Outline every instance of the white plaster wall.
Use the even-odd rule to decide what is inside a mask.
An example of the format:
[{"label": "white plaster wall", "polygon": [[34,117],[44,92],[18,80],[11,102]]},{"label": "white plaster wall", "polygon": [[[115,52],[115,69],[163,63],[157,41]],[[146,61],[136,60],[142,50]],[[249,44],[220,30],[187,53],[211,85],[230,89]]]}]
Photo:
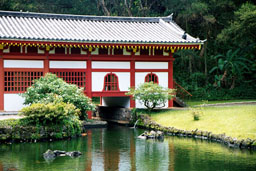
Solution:
[{"label": "white plaster wall", "polygon": [[97,69],[130,69],[130,62],[113,62],[97,61],[93,61],[92,64],[92,68]]},{"label": "white plaster wall", "polygon": [[[107,73],[110,73],[108,72],[92,72],[92,91],[101,91],[103,90],[104,82],[104,78]],[[119,86],[120,91],[128,91],[128,89],[130,85],[130,73],[128,72],[117,72],[113,73],[116,74],[118,78]]]},{"label": "white plaster wall", "polygon": [[[168,85],[168,72],[152,72],[158,76],[159,85],[163,86],[161,87],[166,87],[167,89]],[[151,72],[136,72],[135,75],[135,86],[137,87],[141,84],[145,82],[145,76]]]},{"label": "white plaster wall", "polygon": [[135,62],[135,69],[168,69],[168,62]]},{"label": "white plaster wall", "polygon": [[105,75],[109,72],[92,72],[92,91],[101,91],[103,90],[104,80]]},{"label": "white plaster wall", "polygon": [[24,98],[22,97],[18,94],[4,94],[4,111],[18,111],[22,109],[25,105],[23,105],[24,102]]},{"label": "white plaster wall", "polygon": [[[168,87],[168,72],[152,72],[158,76],[159,85],[166,88]],[[137,87],[141,84],[145,82],[145,76],[151,72],[136,72],[135,75],[135,86]],[[145,108],[145,106],[138,101],[136,101],[136,107],[139,108]],[[168,106],[168,102],[166,102],[165,107],[166,109]]]},{"label": "white plaster wall", "polygon": [[115,74],[118,76],[119,86],[120,91],[128,91],[128,89],[130,86],[130,73],[128,72],[116,72]]},{"label": "white plaster wall", "polygon": [[4,68],[44,68],[44,64],[43,60],[4,60]]},{"label": "white plaster wall", "polygon": [[73,68],[71,69],[75,68],[77,69],[80,68],[86,68],[86,61],[50,61],[49,64],[50,62],[49,67],[52,68]]}]

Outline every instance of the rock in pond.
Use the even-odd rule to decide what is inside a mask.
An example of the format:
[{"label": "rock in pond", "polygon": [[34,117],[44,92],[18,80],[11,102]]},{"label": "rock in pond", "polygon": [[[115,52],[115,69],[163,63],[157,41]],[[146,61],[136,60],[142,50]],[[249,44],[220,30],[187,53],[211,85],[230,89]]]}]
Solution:
[{"label": "rock in pond", "polygon": [[50,161],[54,160],[56,157],[56,155],[52,150],[48,149],[44,154],[43,152],[43,156],[45,160]]},{"label": "rock in pond", "polygon": [[43,152],[43,156],[46,161],[53,161],[56,157],[61,156],[69,156],[73,158],[73,157],[77,157],[81,155],[82,155],[82,153],[78,151],[67,152],[65,151],[55,150],[53,151],[49,149],[44,153]]},{"label": "rock in pond", "polygon": [[149,131],[151,132],[146,131],[145,132],[138,136],[138,138],[143,139],[157,139],[161,140],[164,139],[164,133],[160,131],[154,132],[156,131]]}]

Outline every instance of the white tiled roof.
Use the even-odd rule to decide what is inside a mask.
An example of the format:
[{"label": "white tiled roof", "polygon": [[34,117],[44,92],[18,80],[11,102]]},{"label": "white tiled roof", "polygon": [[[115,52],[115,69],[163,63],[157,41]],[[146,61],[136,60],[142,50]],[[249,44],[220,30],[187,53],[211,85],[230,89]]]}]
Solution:
[{"label": "white tiled roof", "polygon": [[90,16],[72,15],[50,14],[23,12],[18,12],[0,11],[0,39],[15,40],[55,41],[68,42],[87,42],[122,43],[139,43],[137,44],[146,43],[160,43],[167,44],[169,43],[202,44],[202,41],[194,38],[187,34],[187,39],[182,38],[184,31],[169,17],[108,17]]}]

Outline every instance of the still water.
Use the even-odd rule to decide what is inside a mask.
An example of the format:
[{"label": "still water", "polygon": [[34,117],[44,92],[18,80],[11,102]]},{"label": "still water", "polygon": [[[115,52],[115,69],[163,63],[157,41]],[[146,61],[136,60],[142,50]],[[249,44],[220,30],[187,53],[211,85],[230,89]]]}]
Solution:
[{"label": "still water", "polygon": [[[132,129],[125,127],[115,127],[100,129],[94,129],[88,130],[87,136],[75,139],[62,141],[34,143],[20,143],[9,145],[0,145],[0,171],[5,170],[13,170],[36,171],[45,170],[49,171],[53,170],[63,171],[70,170],[95,171],[108,170],[113,171],[118,170],[127,171],[131,170],[148,171],[209,171],[225,170],[236,171],[240,170],[251,171],[256,171],[256,152],[253,152],[230,149],[220,144],[186,138],[168,137],[162,142],[150,140],[143,140],[135,138],[144,131],[140,129]],[[51,162],[46,162],[42,155],[48,149],[69,151],[73,151],[77,150],[83,153],[81,157],[77,158],[71,158],[67,156],[57,158]]]}]

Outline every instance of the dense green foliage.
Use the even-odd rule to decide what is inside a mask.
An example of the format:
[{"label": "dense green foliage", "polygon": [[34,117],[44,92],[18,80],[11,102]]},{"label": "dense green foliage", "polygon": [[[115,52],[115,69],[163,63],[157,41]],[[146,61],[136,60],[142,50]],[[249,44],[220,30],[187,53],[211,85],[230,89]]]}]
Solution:
[{"label": "dense green foliage", "polygon": [[256,98],[256,94],[254,90],[256,89],[256,48],[256,36],[255,32],[256,28],[256,2],[251,0],[246,1],[236,0],[145,0],[54,0],[4,0],[0,2],[0,10],[18,10],[38,12],[64,13],[79,14],[123,16],[166,16],[173,13],[173,19],[188,33],[203,40],[207,39],[201,51],[195,51],[189,50],[176,52],[174,56],[176,59],[174,63],[174,76],[176,81],[193,95],[193,98],[214,100],[215,99]]},{"label": "dense green foliage", "polygon": [[20,115],[25,116],[29,123],[30,124],[47,126],[50,125],[64,125],[68,122],[73,123],[79,123],[78,121],[78,117],[80,112],[73,104],[65,103],[64,102],[59,100],[55,100],[54,102],[46,104],[38,103],[34,103],[29,106],[25,107],[20,111]]},{"label": "dense green foliage", "polygon": [[152,82],[145,82],[147,83],[140,84],[136,89],[134,88],[130,88],[128,93],[125,94],[133,96],[134,99],[139,101],[139,102],[143,103],[144,106],[151,110],[152,110],[156,107],[164,107],[167,100],[173,98],[175,93],[175,91],[171,89],[165,88],[159,85]]},{"label": "dense green foliage", "polygon": [[27,89],[27,90],[24,94],[20,94],[25,98],[25,100],[24,104],[42,103],[44,104],[53,103],[56,99],[57,98],[61,98],[64,103],[68,103],[72,104],[78,109],[81,111],[80,119],[87,119],[87,113],[85,113],[89,110],[94,110],[94,106],[91,101],[91,99],[84,95],[83,89],[79,88],[75,85],[69,84],[64,81],[60,78],[59,79],[56,75],[49,73],[35,81],[33,85]]}]

